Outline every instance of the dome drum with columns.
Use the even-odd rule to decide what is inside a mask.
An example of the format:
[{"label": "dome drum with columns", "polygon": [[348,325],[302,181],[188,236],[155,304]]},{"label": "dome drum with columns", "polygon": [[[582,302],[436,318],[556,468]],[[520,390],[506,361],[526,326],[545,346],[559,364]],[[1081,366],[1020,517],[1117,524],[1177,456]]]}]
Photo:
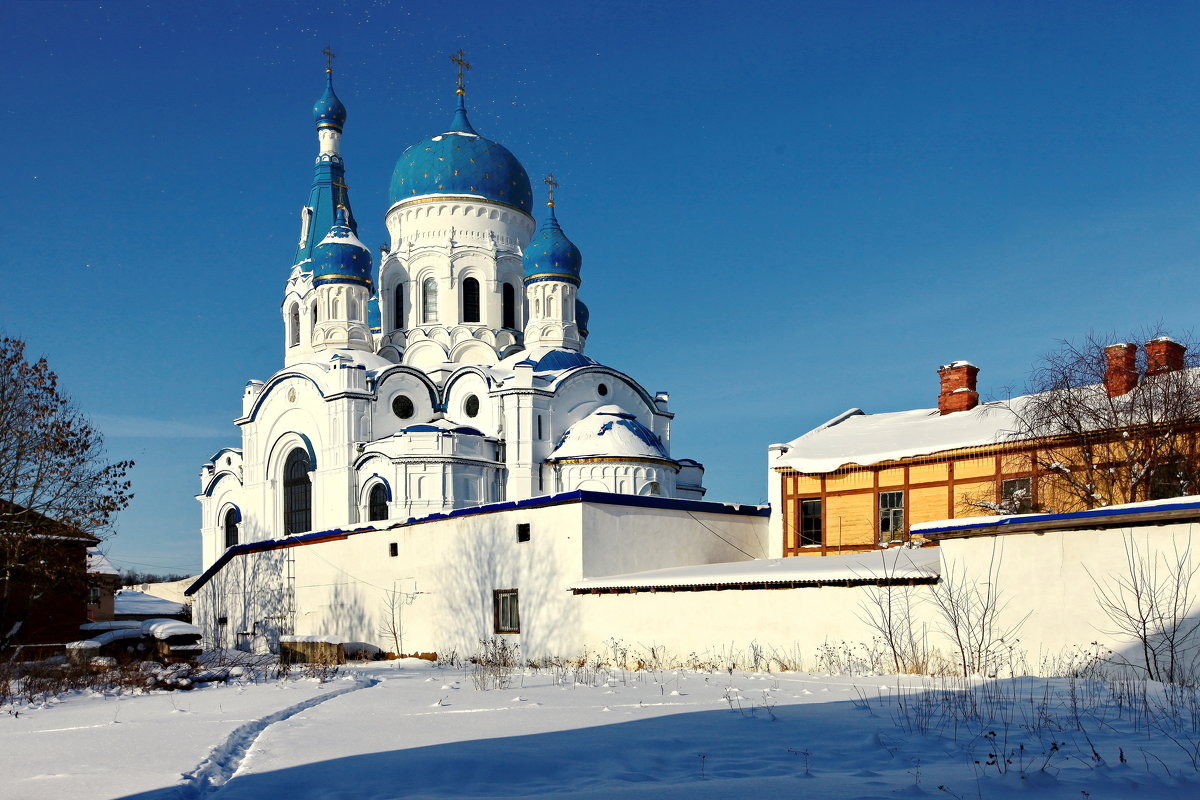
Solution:
[{"label": "dome drum with columns", "polygon": [[370,250],[359,240],[340,149],[347,111],[333,90],[331,69],[326,88],[314,109],[319,149],[312,188],[301,214],[301,235],[283,297],[284,367],[267,381],[250,381],[243,395],[240,448],[223,449],[201,469],[205,565],[210,564],[232,543],[367,524],[381,524],[470,506],[582,489],[694,499],[703,497],[702,465],[670,454],[671,414],[665,393],[652,396],[632,378],[583,354],[590,315],[581,299],[582,256],[557,219],[552,176],[546,213],[537,225],[529,176],[514,154],[471,127],[461,85],[451,126],[403,151],[392,176],[392,204],[383,217],[390,239],[376,271]]}]

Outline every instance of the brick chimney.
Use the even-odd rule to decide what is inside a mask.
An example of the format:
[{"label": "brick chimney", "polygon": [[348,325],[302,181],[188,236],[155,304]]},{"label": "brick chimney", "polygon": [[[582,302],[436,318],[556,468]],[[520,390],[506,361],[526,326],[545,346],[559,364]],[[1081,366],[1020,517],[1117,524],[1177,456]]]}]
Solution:
[{"label": "brick chimney", "polygon": [[1147,358],[1146,376],[1153,376],[1182,369],[1184,364],[1185,347],[1172,339],[1164,336],[1152,340],[1146,343],[1145,347]]},{"label": "brick chimney", "polygon": [[940,393],[938,399],[939,412],[943,415],[972,409],[979,404],[979,396],[976,390],[976,380],[979,368],[967,361],[956,361],[938,368],[940,382]]},{"label": "brick chimney", "polygon": [[1133,390],[1137,384],[1138,378],[1136,364],[1136,345],[1129,343],[1116,343],[1104,348],[1106,360],[1106,370],[1104,376],[1104,385],[1109,397],[1115,397],[1124,395]]}]

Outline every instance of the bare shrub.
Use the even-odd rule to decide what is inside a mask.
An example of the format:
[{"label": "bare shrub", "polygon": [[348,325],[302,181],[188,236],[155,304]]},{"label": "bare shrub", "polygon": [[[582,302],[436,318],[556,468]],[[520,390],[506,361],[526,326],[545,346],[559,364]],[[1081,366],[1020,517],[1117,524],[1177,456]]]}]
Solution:
[{"label": "bare shrub", "polygon": [[1200,566],[1192,555],[1190,543],[1182,549],[1176,541],[1171,553],[1160,552],[1155,555],[1140,549],[1130,533],[1124,536],[1125,563],[1123,573],[1110,580],[1102,581],[1092,575],[1096,599],[1112,626],[1106,633],[1131,638],[1140,650],[1139,658],[1130,664],[1144,670],[1149,679],[1170,683],[1196,683],[1200,675],[1200,617],[1196,615],[1198,599],[1193,584]]},{"label": "bare shrub", "polygon": [[995,676],[1006,662],[1011,664],[1018,631],[1029,615],[1016,620],[1006,617],[1007,604],[999,587],[1000,563],[994,541],[986,574],[972,577],[962,565],[950,565],[931,588],[930,599],[939,614],[942,632],[952,645],[963,677],[973,674]]},{"label": "bare shrub", "polygon": [[502,638],[491,638],[480,640],[480,651],[470,658],[471,664],[470,673],[473,685],[479,690],[506,689],[511,686],[514,672],[520,666],[519,645]]}]

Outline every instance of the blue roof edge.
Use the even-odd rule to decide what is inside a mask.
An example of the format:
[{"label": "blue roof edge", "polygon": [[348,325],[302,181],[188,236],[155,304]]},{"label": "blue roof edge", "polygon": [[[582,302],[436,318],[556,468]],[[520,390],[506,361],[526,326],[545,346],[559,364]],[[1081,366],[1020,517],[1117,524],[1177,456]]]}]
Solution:
[{"label": "blue roof edge", "polygon": [[535,497],[517,501],[504,501],[437,513],[380,528],[370,526],[348,529],[334,529],[300,534],[283,538],[236,545],[228,549],[185,590],[185,596],[190,596],[200,589],[235,556],[308,544],[337,537],[342,538],[355,534],[387,530],[447,519],[473,516],[523,508],[535,508],[581,502],[632,507],[762,517],[770,516],[770,506],[632,495],[584,490]]},{"label": "blue roof edge", "polygon": [[1029,514],[998,516],[993,519],[979,520],[969,524],[954,524],[954,520],[945,520],[945,524],[921,523],[914,525],[910,529],[912,533],[935,534],[966,530],[1019,526],[1021,525],[1082,520],[1145,515],[1177,511],[1194,511],[1200,517],[1200,497],[1167,503],[1157,502],[1152,505],[1128,504],[1074,512]]}]

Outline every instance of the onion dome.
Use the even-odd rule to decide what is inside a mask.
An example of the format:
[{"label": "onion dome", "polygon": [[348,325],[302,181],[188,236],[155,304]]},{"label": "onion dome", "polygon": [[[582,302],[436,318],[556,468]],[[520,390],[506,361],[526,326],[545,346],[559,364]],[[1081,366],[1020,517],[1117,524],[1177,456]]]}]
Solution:
[{"label": "onion dome", "polygon": [[381,314],[378,295],[373,295],[368,299],[367,310],[367,322],[369,330],[373,333],[382,333]]},{"label": "onion dome", "polygon": [[336,95],[332,85],[332,71],[327,68],[327,87],[320,99],[314,104],[313,113],[318,129],[323,128],[332,128],[340,133],[343,128],[347,115],[346,109]]},{"label": "onion dome", "polygon": [[459,94],[458,107],[449,130],[421,141],[405,150],[396,163],[391,182],[390,197],[393,204],[419,197],[443,195],[475,197],[513,207],[527,214],[532,211],[532,191],[529,178],[524,168],[512,153],[502,145],[477,134],[468,121],[463,96]]},{"label": "onion dome", "polygon": [[347,222],[345,206],[339,206],[334,224],[326,236],[313,251],[313,274],[315,286],[336,283],[356,284],[371,287],[372,257],[370,251],[355,235]]},{"label": "onion dome", "polygon": [[556,461],[603,457],[631,460],[672,461],[666,454],[662,441],[633,415],[614,405],[606,405],[601,407],[569,427],[557,444],[548,461]]},{"label": "onion dome", "polygon": [[555,280],[566,281],[577,286],[581,283],[580,275],[582,256],[580,250],[566,237],[556,218],[553,205],[549,205],[549,212],[547,217],[538,228],[524,254],[525,280],[526,284],[542,280]]},{"label": "onion dome", "polygon": [[588,307],[582,301],[576,298],[575,310],[576,324],[580,334],[586,337],[589,332],[590,313]]}]

